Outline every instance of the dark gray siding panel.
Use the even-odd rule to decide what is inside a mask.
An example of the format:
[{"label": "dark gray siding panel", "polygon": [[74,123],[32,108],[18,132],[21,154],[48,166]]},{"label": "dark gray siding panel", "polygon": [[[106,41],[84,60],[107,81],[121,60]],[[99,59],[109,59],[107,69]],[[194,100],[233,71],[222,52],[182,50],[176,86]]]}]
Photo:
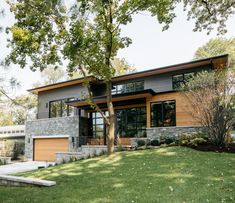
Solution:
[{"label": "dark gray siding panel", "polygon": [[47,91],[43,92],[38,95],[38,102],[39,100],[38,107],[38,117],[39,119],[44,118],[48,118],[49,116],[49,102],[55,100],[70,98],[75,97],[73,98],[81,99],[81,97],[86,91],[86,87],[85,87],[81,85],[77,85],[75,86],[71,86],[63,88]]}]

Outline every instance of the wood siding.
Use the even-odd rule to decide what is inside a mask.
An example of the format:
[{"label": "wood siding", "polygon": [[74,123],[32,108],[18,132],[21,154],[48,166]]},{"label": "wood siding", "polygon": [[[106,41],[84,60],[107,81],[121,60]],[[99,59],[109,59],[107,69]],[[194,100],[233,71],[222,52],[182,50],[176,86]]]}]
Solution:
[{"label": "wood siding", "polygon": [[192,116],[187,110],[188,109],[190,105],[187,100],[182,93],[178,92],[172,92],[170,93],[166,93],[158,94],[152,97],[147,98],[146,110],[147,112],[147,126],[148,128],[151,127],[151,103],[156,102],[162,101],[175,100],[176,102],[176,126],[198,126],[199,124]]},{"label": "wood siding", "polygon": [[37,161],[55,161],[55,153],[58,152],[68,152],[69,143],[68,142],[68,138],[42,138],[38,139],[35,139],[34,142],[34,160]]}]

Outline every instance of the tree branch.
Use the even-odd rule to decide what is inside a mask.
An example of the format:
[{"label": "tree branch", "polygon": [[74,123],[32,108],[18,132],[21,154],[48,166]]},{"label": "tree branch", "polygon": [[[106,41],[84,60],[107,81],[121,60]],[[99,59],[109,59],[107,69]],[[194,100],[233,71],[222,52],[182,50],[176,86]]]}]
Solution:
[{"label": "tree branch", "polygon": [[104,113],[97,104],[94,100],[93,97],[92,92],[90,87],[90,83],[89,79],[88,79],[86,74],[85,71],[82,66],[79,66],[79,70],[81,71],[84,78],[88,83],[87,85],[86,83],[87,91],[88,89],[89,102],[91,102],[91,103],[95,108],[95,110],[99,112],[103,118],[104,120],[106,125],[110,125],[109,121],[105,114]]}]

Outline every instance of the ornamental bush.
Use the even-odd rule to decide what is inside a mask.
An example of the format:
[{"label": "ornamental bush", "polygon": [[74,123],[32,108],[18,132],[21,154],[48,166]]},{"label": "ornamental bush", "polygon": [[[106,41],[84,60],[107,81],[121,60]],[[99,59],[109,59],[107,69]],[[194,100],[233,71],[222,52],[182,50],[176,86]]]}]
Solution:
[{"label": "ornamental bush", "polygon": [[3,152],[2,155],[8,157],[12,157],[13,161],[14,160],[18,159],[19,156],[24,154],[25,143],[22,141],[11,140],[7,140],[5,144],[5,147]]},{"label": "ornamental bush", "polygon": [[153,146],[159,146],[160,144],[159,140],[155,139],[153,140],[151,140],[150,145]]},{"label": "ornamental bush", "polygon": [[146,144],[145,140],[137,140],[137,146],[140,147],[147,145]]}]

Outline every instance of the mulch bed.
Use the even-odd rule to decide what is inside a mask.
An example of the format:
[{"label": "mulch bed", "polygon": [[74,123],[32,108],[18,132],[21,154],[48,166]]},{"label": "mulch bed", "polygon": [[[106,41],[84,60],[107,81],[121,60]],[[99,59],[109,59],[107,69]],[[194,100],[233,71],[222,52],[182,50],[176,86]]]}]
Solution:
[{"label": "mulch bed", "polygon": [[207,145],[203,144],[205,145],[192,146],[188,146],[196,150],[203,151],[207,151],[220,152],[235,153],[235,144],[230,144],[226,146],[220,147],[210,144],[205,144]]}]

